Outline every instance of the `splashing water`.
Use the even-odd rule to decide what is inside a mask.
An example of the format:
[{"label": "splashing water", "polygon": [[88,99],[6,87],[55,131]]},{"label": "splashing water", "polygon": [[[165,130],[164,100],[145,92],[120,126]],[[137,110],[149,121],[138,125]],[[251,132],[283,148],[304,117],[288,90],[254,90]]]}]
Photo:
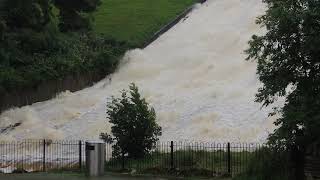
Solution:
[{"label": "splashing water", "polygon": [[260,34],[264,32],[255,22],[255,18],[263,13],[265,9],[264,5],[258,0],[210,0],[202,5],[197,5],[186,20],[182,21],[145,49],[138,49],[127,52],[117,72],[89,88],[73,93],[67,91],[59,95],[54,99],[19,108],[6,111],[0,115],[0,127],[4,127],[21,121],[22,125],[0,137],[4,139],[48,138],[55,139],[96,139],[101,132],[110,131],[110,126],[107,122],[105,110],[107,99],[112,95],[119,95],[119,91],[128,87],[129,83],[134,82],[138,85],[143,95],[151,105],[155,107],[158,123],[163,127],[163,135],[160,140],[187,140],[220,141],[264,141],[269,133],[274,129],[272,118],[268,118],[269,109],[260,109],[261,105],[254,102],[254,96],[260,84],[256,75],[256,63],[244,61],[246,55],[242,52],[248,47],[247,43],[251,36],[256,33]]}]

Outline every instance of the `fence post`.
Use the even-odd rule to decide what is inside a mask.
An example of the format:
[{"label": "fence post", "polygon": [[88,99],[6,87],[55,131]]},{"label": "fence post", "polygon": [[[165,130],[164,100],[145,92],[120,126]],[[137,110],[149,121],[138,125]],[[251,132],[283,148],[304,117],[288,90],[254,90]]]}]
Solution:
[{"label": "fence post", "polygon": [[43,143],[43,172],[47,171],[46,170],[46,163],[45,165],[46,161],[45,163],[46,155],[46,141],[44,138]]},{"label": "fence post", "polygon": [[231,175],[231,155],[230,148],[230,144],[228,141],[227,148],[227,157],[228,163],[227,161],[228,170],[228,174]]},{"label": "fence post", "polygon": [[125,168],[125,159],[124,152],[122,152],[122,170],[126,169]]},{"label": "fence post", "polygon": [[171,141],[170,148],[171,149],[170,156],[170,168],[173,169],[174,167],[174,163],[173,159],[174,161],[173,152],[173,141]]},{"label": "fence post", "polygon": [[83,141],[79,140],[79,168],[81,172],[82,170],[82,142]]}]

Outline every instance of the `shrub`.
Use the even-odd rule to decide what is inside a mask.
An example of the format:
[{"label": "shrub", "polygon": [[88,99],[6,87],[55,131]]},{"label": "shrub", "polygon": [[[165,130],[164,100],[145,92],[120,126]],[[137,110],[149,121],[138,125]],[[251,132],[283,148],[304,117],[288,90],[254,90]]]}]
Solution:
[{"label": "shrub", "polygon": [[112,136],[107,133],[102,133],[100,137],[109,143],[114,141],[113,150],[113,155],[117,157],[118,156],[127,154],[130,157],[134,158],[138,158],[142,157],[146,154],[153,148],[158,140],[158,138],[161,134],[161,128],[156,122],[156,114],[154,109],[150,107],[144,98],[141,98],[138,88],[135,84],[130,84],[130,97],[128,96],[128,92],[124,90],[122,92],[121,98],[116,98],[112,97],[112,101],[107,105],[107,111],[109,122],[113,124],[111,131]]},{"label": "shrub", "polygon": [[281,150],[277,150],[272,148],[266,147],[265,147],[255,152],[256,155],[252,157],[248,163],[248,167],[246,172],[234,179],[238,180],[245,179],[251,180],[249,179],[268,180],[272,179],[277,180],[289,180],[292,171],[289,157],[289,153],[285,151]]}]

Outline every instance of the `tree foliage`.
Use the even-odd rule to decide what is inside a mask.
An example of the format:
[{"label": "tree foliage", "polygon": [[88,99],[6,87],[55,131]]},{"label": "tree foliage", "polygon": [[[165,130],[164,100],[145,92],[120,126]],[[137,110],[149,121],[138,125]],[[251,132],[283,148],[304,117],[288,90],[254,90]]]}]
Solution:
[{"label": "tree foliage", "polygon": [[60,22],[59,26],[61,31],[70,31],[87,30],[91,28],[90,20],[90,16],[86,16],[82,13],[88,13],[93,11],[96,10],[97,6],[101,4],[100,0],[54,0],[54,4],[59,8],[60,12]]},{"label": "tree foliage", "polygon": [[268,8],[265,14],[258,18],[257,23],[263,26],[268,31],[263,35],[254,35],[249,43],[250,47],[246,52],[248,54],[248,58],[257,61],[257,73],[263,85],[259,90],[256,96],[256,102],[262,102],[266,107],[276,101],[278,97],[285,97],[285,106],[274,110],[282,115],[274,124],[278,126],[275,131],[269,138],[269,143],[279,148],[290,149],[295,149],[304,152],[309,145],[320,141],[320,134],[318,130],[320,127],[320,29],[320,1],[316,0],[263,0],[267,5]]},{"label": "tree foliage", "polygon": [[52,7],[49,0],[6,0],[4,6],[4,18],[6,21],[7,26],[8,26],[13,29],[29,28],[35,30],[39,31],[43,29],[50,21],[52,16],[51,11]]},{"label": "tree foliage", "polygon": [[42,83],[52,80],[62,79],[67,76],[79,74],[85,72],[90,72],[98,74],[104,74],[111,73],[115,68],[117,64],[119,56],[123,54],[127,47],[125,43],[119,42],[96,35],[89,31],[79,33],[75,31],[64,32],[60,32],[59,27],[60,21],[55,12],[60,10],[56,7],[75,9],[80,12],[92,12],[95,8],[98,1],[94,0],[86,1],[76,1],[70,0],[64,2],[73,2],[73,4],[55,6],[52,0],[0,0],[0,96],[8,94],[12,92],[20,92],[25,88],[36,88]]},{"label": "tree foliage", "polygon": [[148,105],[145,99],[141,97],[139,93],[138,88],[135,84],[130,84],[130,96],[128,96],[128,92],[124,90],[122,91],[121,98],[116,98],[112,97],[112,101],[107,105],[107,113],[109,120],[112,125],[111,132],[112,136],[107,133],[102,133],[100,137],[108,142],[116,142],[113,146],[114,152],[113,156],[118,156],[126,154],[130,157],[137,158],[141,157],[150,151],[158,140],[158,138],[161,134],[161,128],[156,122],[156,114],[154,109]]}]

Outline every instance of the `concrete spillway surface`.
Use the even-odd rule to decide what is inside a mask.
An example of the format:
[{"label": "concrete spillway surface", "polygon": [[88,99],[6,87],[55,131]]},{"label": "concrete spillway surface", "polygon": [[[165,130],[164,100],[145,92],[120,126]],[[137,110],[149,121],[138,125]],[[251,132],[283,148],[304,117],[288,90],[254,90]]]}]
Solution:
[{"label": "concrete spillway surface", "polygon": [[110,131],[110,126],[107,122],[106,115],[106,101],[113,95],[118,96],[120,90],[127,88],[132,81],[137,84],[149,103],[154,106],[157,113],[157,120],[164,130],[161,140],[186,140],[219,141],[264,141],[269,133],[274,129],[272,118],[268,118],[269,109],[261,109],[261,105],[254,102],[254,96],[260,84],[256,74],[256,63],[244,61],[246,56],[243,52],[248,46],[247,42],[254,33],[263,33],[263,31],[255,22],[256,17],[262,14],[266,8],[259,0],[210,0],[202,5],[197,5],[187,18],[178,24],[145,49],[137,49],[127,52],[117,72],[89,88],[73,93],[65,91],[52,100],[6,111],[0,115],[0,128],[16,123],[23,123],[7,133],[1,135],[1,139],[12,140],[39,138],[62,139],[96,139],[101,132]]}]

